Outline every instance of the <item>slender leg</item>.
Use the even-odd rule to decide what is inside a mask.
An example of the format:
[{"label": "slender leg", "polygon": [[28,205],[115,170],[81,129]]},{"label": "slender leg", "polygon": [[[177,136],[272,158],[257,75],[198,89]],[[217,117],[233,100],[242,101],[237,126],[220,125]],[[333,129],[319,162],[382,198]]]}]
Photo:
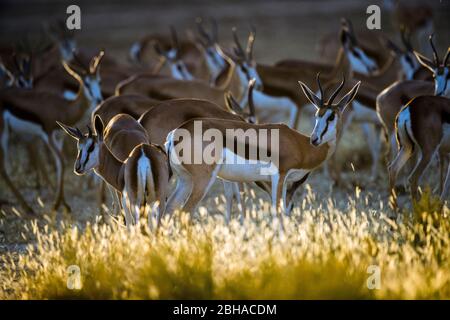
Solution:
[{"label": "slender leg", "polygon": [[166,211],[169,215],[170,218],[176,210],[180,210],[182,208],[192,191],[193,186],[192,178],[187,174],[178,175],[177,183],[175,189],[171,194],[168,199],[166,207]]},{"label": "slender leg", "polygon": [[271,176],[271,212],[273,217],[275,218],[277,215],[278,202],[276,201],[278,200],[277,195],[278,187],[280,179],[280,175],[279,174],[275,174]]},{"label": "slender leg", "polygon": [[391,204],[394,209],[398,208],[397,207],[397,198],[395,188],[396,181],[398,174],[401,169],[412,155],[413,154],[412,149],[408,146],[402,146],[397,154],[396,158],[393,161],[388,167],[389,175],[389,182],[392,200]]},{"label": "slender leg", "polygon": [[[241,190],[246,190],[243,188],[245,188],[243,183],[233,183],[233,189],[234,197],[236,198],[238,209],[240,213],[240,222],[242,225],[244,221],[245,209],[244,202],[242,198],[241,197]],[[242,193],[245,194],[245,192]]]},{"label": "slender leg", "polygon": [[437,150],[430,150],[427,145],[422,150],[422,155],[419,161],[416,166],[413,170],[408,180],[410,184],[410,191],[412,200],[414,201],[418,200],[418,185],[419,181],[423,174],[423,173],[429,165],[436,151]]},{"label": "slender leg", "polygon": [[446,169],[448,166],[448,155],[443,152],[440,151],[439,154],[439,162],[440,176],[439,191],[442,195],[442,193],[444,189],[444,183],[446,179]]},{"label": "slender leg", "polygon": [[25,200],[21,194],[14,185],[10,179],[7,173],[5,166],[7,162],[7,155],[5,151],[7,147],[7,143],[8,139],[7,132],[3,130],[4,123],[3,119],[0,119],[0,131],[1,137],[0,160],[0,174],[5,181],[7,185],[18,201],[21,206],[26,212],[28,214],[33,215],[35,214],[33,210]]},{"label": "slender leg", "polygon": [[224,193],[226,201],[226,210],[225,221],[228,226],[229,223],[231,218],[231,214],[233,201],[233,183],[229,181],[223,180]]},{"label": "slender leg", "polygon": [[283,218],[281,214],[280,202],[282,194],[282,191],[285,180],[285,174],[281,174],[279,173],[271,176],[272,187],[271,189],[272,197],[271,201],[272,203],[271,209],[273,217],[279,218],[280,226],[280,231],[283,232],[284,230]]},{"label": "slender leg", "polygon": [[200,202],[205,196],[213,184],[217,177],[217,173],[220,168],[220,164],[217,164],[210,177],[201,177],[197,179],[193,179],[192,191],[186,203],[183,208],[183,211],[193,213]]},{"label": "slender leg", "polygon": [[443,184],[442,192],[440,198],[441,201],[443,202],[446,198],[445,199],[446,194],[448,194],[450,187],[450,155],[447,155],[447,159],[446,163],[447,167],[447,172],[444,185]]},{"label": "slender leg", "polygon": [[57,172],[57,191],[53,207],[56,211],[61,204],[70,212],[70,206],[66,202],[64,196],[64,166],[63,157],[61,151],[58,149],[54,134],[50,134],[48,141],[48,145],[53,154],[56,166]]},{"label": "slender leg", "polygon": [[127,199],[127,195],[124,193],[121,198],[122,198],[122,206],[124,210],[126,226],[129,228],[134,224],[133,217],[130,209],[129,200]]}]

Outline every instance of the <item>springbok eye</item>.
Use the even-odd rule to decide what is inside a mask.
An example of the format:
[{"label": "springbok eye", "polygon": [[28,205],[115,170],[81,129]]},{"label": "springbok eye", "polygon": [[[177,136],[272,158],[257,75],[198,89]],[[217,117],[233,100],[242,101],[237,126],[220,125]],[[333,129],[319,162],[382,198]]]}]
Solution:
[{"label": "springbok eye", "polygon": [[334,120],[335,116],[335,114],[333,113],[328,117],[327,121],[329,122]]},{"label": "springbok eye", "polygon": [[87,153],[91,153],[94,149],[95,148],[95,144],[93,142],[89,147],[87,151]]}]

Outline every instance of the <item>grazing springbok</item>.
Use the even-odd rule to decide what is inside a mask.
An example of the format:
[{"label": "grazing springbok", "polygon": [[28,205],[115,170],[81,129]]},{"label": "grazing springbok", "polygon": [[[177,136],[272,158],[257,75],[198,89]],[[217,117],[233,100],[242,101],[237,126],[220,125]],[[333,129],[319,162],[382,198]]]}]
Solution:
[{"label": "grazing springbok", "polygon": [[183,80],[192,80],[195,78],[189,70],[188,70],[186,65],[182,59],[180,55],[180,49],[179,45],[178,38],[175,28],[172,26],[170,29],[172,38],[172,42],[171,46],[166,48],[158,41],[154,41],[154,48],[157,54],[169,65],[171,76],[176,79]]},{"label": "grazing springbok", "polygon": [[[70,209],[64,198],[64,173],[63,156],[60,149],[60,142],[57,137],[59,127],[55,121],[61,121],[73,125],[82,119],[88,110],[99,103],[99,85],[96,79],[86,75],[80,75],[70,67],[67,63],[63,62],[64,69],[80,84],[75,100],[69,101],[55,94],[20,88],[6,88],[0,92],[0,135],[2,144],[0,150],[0,174],[23,208],[29,213],[34,212],[14,185],[8,175],[6,170],[8,150],[9,129],[20,134],[23,138],[39,137],[51,151],[56,164],[57,188],[53,209],[57,209],[62,203],[66,209]],[[93,66],[96,70],[101,60],[102,52],[94,58],[95,62]]]},{"label": "grazing springbok", "polygon": [[[166,147],[172,169],[178,176],[177,184],[167,203],[167,212],[171,213],[178,209],[188,212],[194,211],[198,204],[207,193],[212,184],[217,177],[230,181],[239,182],[251,182],[260,181],[271,184],[272,214],[280,213],[279,206],[282,198],[285,211],[291,204],[286,202],[287,189],[289,184],[296,189],[303,183],[310,172],[322,164],[335,150],[337,137],[341,128],[341,114],[357,93],[360,83],[356,84],[337,104],[332,103],[344,84],[343,80],[340,85],[326,102],[324,96],[318,97],[305,85],[300,82],[301,88],[310,101],[317,109],[315,126],[310,138],[282,124],[250,124],[240,121],[217,119],[210,119],[190,120],[170,133],[167,138]],[[200,159],[183,161],[185,154],[200,155]],[[265,138],[251,139],[250,132],[264,134]],[[206,152],[211,154],[214,149],[214,159],[204,160],[202,156]],[[269,154],[273,157],[268,161],[262,160],[260,156]],[[208,131],[212,134],[206,138],[202,135]],[[235,161],[237,159],[244,160],[243,164]],[[183,137],[182,143],[178,140]]]},{"label": "grazing springbok", "polygon": [[199,18],[196,21],[198,33],[199,36],[195,38],[195,42],[197,45],[199,50],[203,53],[209,73],[209,83],[214,86],[222,86],[221,80],[222,81],[227,77],[220,77],[226,74],[226,70],[230,67],[226,60],[221,53],[220,47],[218,43],[218,25],[216,19],[211,19],[211,32],[209,32],[205,29],[203,20]]},{"label": "grazing springbok", "polygon": [[[166,196],[169,178],[169,170],[167,157],[162,147],[149,143],[145,129],[131,116],[124,114],[120,114],[111,119],[106,128],[98,115],[94,120],[94,133],[88,126],[88,134],[82,134],[80,130],[58,122],[65,132],[77,141],[78,156],[75,162],[74,171],[77,175],[82,175],[92,170],[117,191],[119,192],[127,226],[138,224],[140,215],[145,215],[149,206],[152,210],[152,214],[148,214],[149,227],[152,227],[151,217],[153,213],[157,218],[157,226],[159,226],[160,220],[165,211]],[[122,163],[119,159],[125,159]]]},{"label": "grazing springbok", "polygon": [[255,79],[254,103],[259,112],[272,114],[289,113],[289,124],[292,126],[297,118],[297,107],[293,101],[287,97],[276,97],[265,94],[261,91],[262,83],[260,78],[256,70],[256,64],[253,58],[253,48],[255,37],[254,31],[250,32],[245,50],[239,41],[236,33],[236,29],[233,29],[233,35],[235,43],[234,52],[229,57],[222,53],[230,65],[224,86],[220,87],[212,87],[208,84],[202,81],[197,80],[191,81],[184,81],[167,78],[151,76],[137,76],[125,82],[118,86],[116,94],[140,94],[163,100],[167,99],[186,98],[191,98],[204,99],[226,108],[223,97],[226,92],[231,91],[234,97],[238,99],[240,105],[245,105],[246,93],[248,83],[251,79]]}]

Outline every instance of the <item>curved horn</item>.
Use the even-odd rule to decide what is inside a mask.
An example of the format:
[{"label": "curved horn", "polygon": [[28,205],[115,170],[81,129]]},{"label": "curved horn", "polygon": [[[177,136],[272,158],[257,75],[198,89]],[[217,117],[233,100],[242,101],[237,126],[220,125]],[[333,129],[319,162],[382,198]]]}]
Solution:
[{"label": "curved horn", "polygon": [[236,27],[233,27],[232,31],[233,33],[233,38],[236,45],[236,53],[242,57],[245,57],[245,52],[242,47],[240,43],[237,35],[237,31]]},{"label": "curved horn", "polygon": [[450,47],[449,47],[445,56],[444,59],[443,65],[446,66],[450,56]]},{"label": "curved horn", "polygon": [[341,83],[338,87],[333,93],[329,99],[327,104],[331,106],[333,101],[339,93],[340,91],[343,87],[345,83],[345,77],[343,74],[343,79]]},{"label": "curved horn", "polygon": [[412,52],[413,50],[411,43],[411,34],[404,25],[401,25],[400,29],[401,33],[401,39],[404,46],[408,51]]},{"label": "curved horn", "polygon": [[432,48],[433,52],[434,63],[435,61],[436,66],[438,66],[440,65],[439,61],[439,57],[433,42],[434,33],[433,35],[432,33],[429,37],[430,44]]},{"label": "curved horn", "polygon": [[203,38],[202,41],[205,40],[206,40],[204,44],[208,45],[211,41],[211,38],[207,31],[206,31],[204,27],[202,17],[201,19],[200,17],[196,19],[196,23],[198,31],[201,37]]},{"label": "curved horn", "polygon": [[324,92],[320,82],[320,72],[318,72],[317,75],[316,79],[317,81],[318,87],[320,92],[320,96],[321,104],[322,106],[324,99]]},{"label": "curved horn", "polygon": [[251,26],[251,30],[248,38],[246,52],[249,61],[250,59],[250,62],[253,58],[253,49],[255,38],[256,32],[254,26]]}]

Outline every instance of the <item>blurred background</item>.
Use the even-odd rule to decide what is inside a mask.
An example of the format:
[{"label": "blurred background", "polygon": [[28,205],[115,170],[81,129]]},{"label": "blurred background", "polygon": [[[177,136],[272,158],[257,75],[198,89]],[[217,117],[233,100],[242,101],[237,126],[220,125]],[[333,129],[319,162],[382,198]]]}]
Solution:
[{"label": "blurred background", "polygon": [[[44,27],[46,23],[67,18],[66,9],[69,4],[79,4],[82,13],[81,20],[82,29],[76,35],[79,44],[91,47],[105,47],[108,53],[120,60],[125,60],[129,48],[134,41],[149,33],[169,33],[169,25],[175,25],[181,38],[189,28],[195,29],[195,17],[214,17],[219,23],[220,43],[227,45],[231,39],[231,27],[236,26],[242,35],[247,33],[251,24],[256,27],[257,35],[255,46],[255,55],[258,62],[270,63],[283,58],[295,58],[313,60],[320,60],[316,48],[320,39],[331,32],[337,33],[341,17],[350,18],[353,22],[355,30],[366,30],[367,8],[371,3],[381,6],[382,32],[397,40],[399,35],[393,33],[392,16],[388,9],[390,1],[384,0],[325,0],[317,1],[285,0],[248,0],[244,1],[178,0],[125,1],[113,0],[103,1],[1,0],[0,5],[0,45],[10,44],[27,35],[31,37]],[[432,8],[438,50],[446,50],[450,39],[450,0],[406,1],[407,4],[422,3]]]}]

